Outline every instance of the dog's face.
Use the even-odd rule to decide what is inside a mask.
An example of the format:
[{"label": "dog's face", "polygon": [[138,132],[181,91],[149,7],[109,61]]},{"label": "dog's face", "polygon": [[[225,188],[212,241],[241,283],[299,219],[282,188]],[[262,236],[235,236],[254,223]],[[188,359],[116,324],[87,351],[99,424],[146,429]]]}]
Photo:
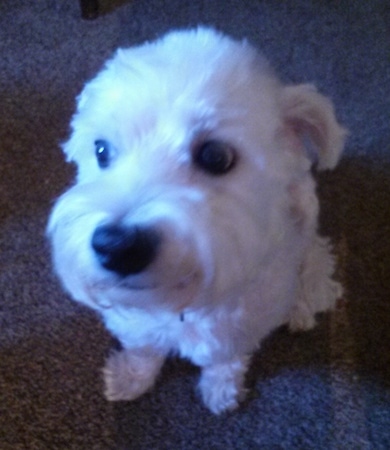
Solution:
[{"label": "dog's face", "polygon": [[94,307],[109,307],[116,302],[145,307],[164,302],[177,311],[193,303],[216,301],[225,296],[238,295],[242,286],[254,279],[284,232],[299,233],[300,214],[306,214],[293,185],[309,167],[308,160],[300,144],[299,135],[302,131],[311,135],[315,144],[324,151],[330,136],[335,142],[333,154],[328,153],[324,166],[332,166],[337,160],[343,134],[330,119],[330,105],[309,87],[285,88],[277,81],[264,62],[248,44],[238,43],[209,30],[201,29],[197,31],[172,33],[163,40],[128,50],[120,50],[101,73],[84,88],[72,123],[73,133],[63,150],[78,167],[77,183],[58,200],[49,225],[56,268],[65,285],[75,298]]}]

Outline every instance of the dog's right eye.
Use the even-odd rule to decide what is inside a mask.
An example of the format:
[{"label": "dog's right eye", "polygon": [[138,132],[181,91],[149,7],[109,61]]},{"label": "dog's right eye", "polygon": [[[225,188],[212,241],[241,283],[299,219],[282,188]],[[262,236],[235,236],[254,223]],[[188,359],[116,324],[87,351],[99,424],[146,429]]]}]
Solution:
[{"label": "dog's right eye", "polygon": [[232,146],[225,142],[217,140],[211,140],[204,142],[195,149],[194,160],[197,166],[212,175],[223,175],[230,171],[234,166],[236,162],[236,154],[235,150]]},{"label": "dog's right eye", "polygon": [[106,168],[109,166],[111,157],[110,152],[110,146],[108,142],[104,140],[96,140],[94,144],[95,146],[95,153],[99,167],[102,168]]}]

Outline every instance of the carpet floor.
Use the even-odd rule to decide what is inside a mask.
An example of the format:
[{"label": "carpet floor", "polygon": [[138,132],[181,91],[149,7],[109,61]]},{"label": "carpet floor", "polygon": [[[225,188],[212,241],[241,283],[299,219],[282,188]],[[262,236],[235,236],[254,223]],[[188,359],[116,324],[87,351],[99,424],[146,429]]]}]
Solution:
[{"label": "carpet floor", "polygon": [[[390,7],[388,1],[374,0],[161,0],[101,1],[101,15],[94,21],[81,20],[78,0],[2,0],[0,7],[0,450],[95,449],[139,450],[216,449],[390,449],[390,53]],[[115,48],[151,39],[172,28],[199,24],[212,25],[238,38],[246,37],[261,49],[286,82],[314,82],[321,91],[333,99],[340,121],[351,130],[346,150],[338,170],[319,177],[319,192],[322,204],[321,228],[335,240],[346,295],[343,303],[335,312],[321,316],[315,329],[303,334],[290,334],[284,327],[274,332],[255,355],[250,371],[251,396],[237,412],[216,418],[203,407],[194,389],[199,373],[189,362],[172,359],[166,364],[155,390],[135,402],[114,404],[104,401],[100,369],[113,342],[94,313],[68,299],[53,274],[45,234],[46,220],[56,197],[70,184],[75,170],[65,162],[58,144],[67,137],[69,120],[75,106],[74,99],[87,79],[92,77]]]}]

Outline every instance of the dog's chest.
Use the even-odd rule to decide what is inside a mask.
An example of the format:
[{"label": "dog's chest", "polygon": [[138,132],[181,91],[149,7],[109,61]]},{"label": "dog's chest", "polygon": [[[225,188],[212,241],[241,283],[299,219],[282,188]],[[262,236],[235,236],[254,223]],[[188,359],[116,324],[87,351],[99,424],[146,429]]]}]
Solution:
[{"label": "dog's chest", "polygon": [[122,343],[127,348],[153,347],[165,353],[175,352],[199,365],[205,365],[211,360],[215,352],[221,353],[221,348],[228,335],[226,333],[230,328],[220,316],[217,321],[215,316],[191,311],[187,311],[180,313],[161,311],[148,312],[136,309],[107,311],[104,315],[106,326]]},{"label": "dog's chest", "polygon": [[198,365],[206,365],[212,358],[213,352],[221,350],[221,343],[222,337],[218,331],[220,327],[220,323],[215,320],[212,316],[206,316],[191,312],[185,312],[180,317],[180,324],[177,330],[176,347],[182,357],[188,358]]}]

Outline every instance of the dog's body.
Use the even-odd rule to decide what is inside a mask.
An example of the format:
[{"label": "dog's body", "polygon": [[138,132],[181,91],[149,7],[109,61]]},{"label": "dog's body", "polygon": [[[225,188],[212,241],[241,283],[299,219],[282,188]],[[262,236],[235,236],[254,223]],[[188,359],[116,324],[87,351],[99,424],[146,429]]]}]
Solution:
[{"label": "dog's body", "polygon": [[318,169],[335,167],[343,147],[345,132],[336,122],[331,103],[308,85],[283,87],[251,45],[234,41],[211,30],[202,28],[193,31],[174,32],[157,42],[118,52],[101,73],[87,85],[79,99],[78,110],[72,122],[73,134],[64,147],[66,154],[78,164],[78,183],[60,198],[53,212],[49,226],[56,269],[65,286],[75,299],[99,311],[109,329],[122,343],[124,349],[111,355],[105,368],[106,395],[109,400],[132,400],[151,388],[167,355],[174,351],[203,368],[200,387],[204,402],[215,413],[234,408],[245,392],[243,381],[250,355],[268,333],[281,324],[288,323],[293,330],[313,327],[315,314],[333,307],[342,287],[332,279],[334,264],[327,239],[317,236],[318,203],[311,169],[313,162],[302,143],[308,136],[315,148]]}]

